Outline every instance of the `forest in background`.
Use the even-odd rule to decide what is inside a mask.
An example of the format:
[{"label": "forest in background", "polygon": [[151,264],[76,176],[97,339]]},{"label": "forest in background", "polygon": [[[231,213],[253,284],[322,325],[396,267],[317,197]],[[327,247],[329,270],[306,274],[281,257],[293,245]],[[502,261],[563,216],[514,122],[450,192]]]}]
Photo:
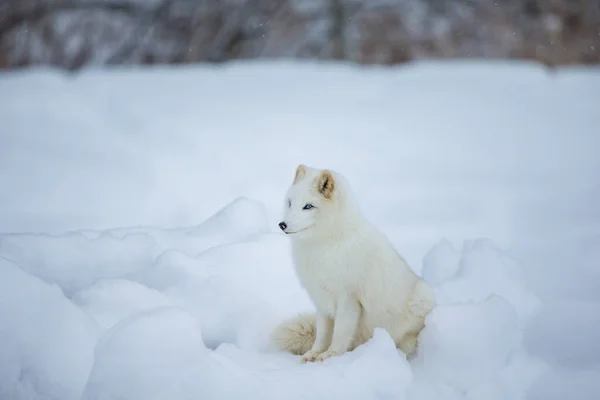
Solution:
[{"label": "forest in background", "polygon": [[216,63],[234,60],[268,58],[342,60],[364,64],[398,64],[417,59],[475,58],[536,60],[549,66],[581,64],[597,64],[600,60],[600,0],[231,0],[0,0],[0,68],[15,68],[32,65],[49,65],[70,70],[92,65],[164,64],[210,62]]}]

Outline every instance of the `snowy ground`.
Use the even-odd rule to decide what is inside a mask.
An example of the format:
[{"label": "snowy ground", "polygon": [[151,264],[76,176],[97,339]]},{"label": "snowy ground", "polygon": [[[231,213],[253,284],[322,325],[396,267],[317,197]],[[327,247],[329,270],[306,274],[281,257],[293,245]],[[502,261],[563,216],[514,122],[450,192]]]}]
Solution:
[{"label": "snowy ground", "polygon": [[[68,77],[49,69],[0,74],[0,232],[0,316],[0,399],[8,399],[331,399],[600,399],[600,159],[600,70],[574,70],[553,74],[527,64],[429,63],[394,69],[368,69],[308,64],[256,63],[224,67],[98,71]],[[386,232],[414,269],[435,286],[440,302],[422,334],[420,355],[409,363],[397,353],[385,331],[356,351],[318,365],[300,365],[298,357],[273,352],[266,339],[274,323],[312,306],[294,277],[286,238],[276,230],[284,194],[298,163],[339,170],[350,180],[366,215]]]}]

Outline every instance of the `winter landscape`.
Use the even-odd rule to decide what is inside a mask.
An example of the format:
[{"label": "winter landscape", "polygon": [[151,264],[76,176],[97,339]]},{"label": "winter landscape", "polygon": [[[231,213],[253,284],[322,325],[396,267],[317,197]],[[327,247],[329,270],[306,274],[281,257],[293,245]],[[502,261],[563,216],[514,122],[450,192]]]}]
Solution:
[{"label": "winter landscape", "polygon": [[[216,68],[207,65],[93,69],[74,75],[40,67],[0,74],[0,328],[0,399],[407,399],[597,399],[600,395],[600,174],[600,69],[576,67],[550,72],[536,64],[501,62],[423,62],[392,68],[309,62],[260,61],[235,63]],[[389,237],[413,269],[435,288],[439,303],[421,334],[419,356],[408,362],[397,350],[384,330],[353,352],[315,364],[301,364],[298,357],[274,351],[268,337],[277,322],[313,307],[294,275],[287,238],[278,228],[286,191],[299,163],[338,170],[350,181],[365,215]]]},{"label": "winter landscape", "polygon": [[[441,400],[600,400],[600,5],[597,1],[445,0],[0,0],[0,400],[222,400],[338,399]],[[413,270],[434,288],[437,304],[420,334],[417,356],[407,359],[385,329],[376,330],[373,338],[353,351],[310,364],[277,348],[270,334],[287,318],[316,310],[293,267],[290,237],[278,228],[287,204],[286,194],[299,164],[334,170],[348,179],[363,214],[387,237]]]}]

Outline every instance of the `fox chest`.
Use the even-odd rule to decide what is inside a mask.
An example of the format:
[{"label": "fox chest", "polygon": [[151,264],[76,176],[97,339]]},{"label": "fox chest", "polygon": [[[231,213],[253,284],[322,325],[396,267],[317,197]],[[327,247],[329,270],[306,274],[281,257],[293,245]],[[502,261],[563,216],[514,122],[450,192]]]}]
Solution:
[{"label": "fox chest", "polygon": [[312,256],[314,257],[296,257],[295,262],[295,269],[300,282],[319,311],[333,318],[335,315],[339,301],[342,296],[347,296],[354,292],[357,284],[357,278],[353,272],[355,272],[344,262],[343,258],[334,259],[327,257]]}]

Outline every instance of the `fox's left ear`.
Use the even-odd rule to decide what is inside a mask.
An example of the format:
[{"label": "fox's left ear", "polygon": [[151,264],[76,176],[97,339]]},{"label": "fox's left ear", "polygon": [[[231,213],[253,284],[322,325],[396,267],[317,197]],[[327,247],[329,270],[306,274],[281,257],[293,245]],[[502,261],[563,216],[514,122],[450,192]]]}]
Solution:
[{"label": "fox's left ear", "polygon": [[331,199],[335,188],[335,182],[332,174],[329,170],[325,170],[321,172],[321,173],[317,181],[317,187],[320,193],[327,199]]},{"label": "fox's left ear", "polygon": [[301,180],[306,174],[306,167],[304,164],[300,164],[297,168],[296,170],[295,177],[293,182],[294,184]]}]

